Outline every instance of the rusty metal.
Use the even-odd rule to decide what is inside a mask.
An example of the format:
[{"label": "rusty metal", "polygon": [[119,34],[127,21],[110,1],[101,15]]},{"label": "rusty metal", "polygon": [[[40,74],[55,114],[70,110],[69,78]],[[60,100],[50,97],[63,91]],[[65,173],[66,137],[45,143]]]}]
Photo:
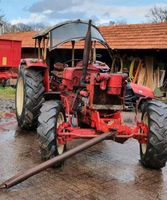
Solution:
[{"label": "rusty metal", "polygon": [[54,165],[63,161],[80,152],[87,149],[92,146],[104,140],[112,138],[115,134],[115,131],[111,131],[113,132],[104,133],[100,135],[95,138],[91,139],[76,147],[60,155],[53,158],[38,165],[22,173],[17,174],[17,175],[12,177],[4,182],[0,185],[0,189],[6,189],[18,184],[23,181],[36,174]]},{"label": "rusty metal", "polygon": [[75,47],[74,49],[75,45],[75,41],[73,41],[71,42],[72,46],[72,64],[71,62],[72,66],[71,64],[72,68],[75,64]]},{"label": "rusty metal", "polygon": [[81,85],[83,85],[85,81],[85,76],[86,78],[88,64],[90,59],[89,60],[91,49],[91,28],[92,24],[90,23],[92,23],[90,19],[89,22],[89,23],[87,32],[85,40],[84,50],[83,57],[83,70],[81,80]]}]

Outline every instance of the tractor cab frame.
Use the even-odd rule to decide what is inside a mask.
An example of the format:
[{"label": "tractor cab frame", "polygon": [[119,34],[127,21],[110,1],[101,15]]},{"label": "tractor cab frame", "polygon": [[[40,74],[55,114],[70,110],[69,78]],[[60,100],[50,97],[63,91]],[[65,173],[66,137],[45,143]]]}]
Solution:
[{"label": "tractor cab frame", "polygon": [[[35,39],[35,46],[38,46],[38,60],[42,59],[42,60],[46,61],[47,57],[47,50],[48,48],[50,52],[51,51],[66,43],[71,43],[72,47],[72,63],[74,63],[75,56],[74,53],[75,46],[76,42],[83,41],[86,39],[86,35],[88,27],[88,22],[86,22],[79,20],[75,20],[77,21],[69,21],[57,25],[40,32],[38,34],[34,35],[33,39]],[[98,42],[109,49],[110,49],[107,43],[101,34],[96,26],[92,25],[91,26],[91,41],[94,42],[94,49],[95,47],[95,43]],[[74,64],[70,65],[74,67]],[[41,47],[42,49],[42,54],[41,51]],[[96,59],[95,57],[92,58]]]}]

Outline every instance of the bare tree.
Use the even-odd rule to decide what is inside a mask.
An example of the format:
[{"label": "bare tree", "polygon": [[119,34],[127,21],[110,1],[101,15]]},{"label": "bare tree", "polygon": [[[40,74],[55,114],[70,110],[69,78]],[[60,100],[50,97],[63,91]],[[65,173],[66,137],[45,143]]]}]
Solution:
[{"label": "bare tree", "polygon": [[119,19],[115,21],[109,21],[109,25],[122,25],[127,24],[126,19]]},{"label": "bare tree", "polygon": [[[0,24],[2,24],[3,24],[3,33],[14,32],[22,32],[35,31],[39,31],[45,28],[46,27],[42,24],[29,24],[19,23],[15,24],[11,25],[13,24],[7,22],[4,20],[3,19],[2,23],[1,22],[0,20]],[[0,19],[1,20],[1,17]]]},{"label": "bare tree", "polygon": [[3,21],[3,17],[5,16],[1,15],[0,16],[0,22]]},{"label": "bare tree", "polygon": [[31,25],[30,27],[29,25],[22,23],[18,23],[11,26],[11,32],[23,32],[32,31]]},{"label": "bare tree", "polygon": [[[35,31],[39,31],[44,28],[47,27],[42,23],[31,23],[27,24],[21,23],[13,24],[13,25],[5,20],[2,10],[0,8],[0,34],[1,34],[9,32],[20,32]],[[0,4],[1,2],[1,0],[0,0]]]},{"label": "bare tree", "polygon": [[[4,23],[3,22],[4,15],[2,14],[2,10],[0,8],[0,24]],[[0,0],[0,4],[1,2],[1,0]]]},{"label": "bare tree", "polygon": [[40,31],[45,28],[47,27],[42,23],[29,23],[31,24],[27,24],[30,26],[33,31]]},{"label": "bare tree", "polygon": [[166,22],[167,20],[167,7],[162,7],[164,8],[160,7],[156,7],[156,6],[152,8],[151,8],[149,12],[146,16],[148,18],[153,22],[155,23],[162,22]]},{"label": "bare tree", "polygon": [[4,33],[4,23],[5,23],[4,19],[4,15],[0,15],[0,35]]}]

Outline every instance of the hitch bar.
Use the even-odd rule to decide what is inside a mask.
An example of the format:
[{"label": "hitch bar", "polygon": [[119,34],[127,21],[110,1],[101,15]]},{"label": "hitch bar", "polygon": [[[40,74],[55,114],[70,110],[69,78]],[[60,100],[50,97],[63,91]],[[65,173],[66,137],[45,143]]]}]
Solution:
[{"label": "hitch bar", "polygon": [[102,141],[107,139],[111,139],[116,133],[115,129],[114,131],[106,133],[104,133],[96,137],[89,140],[74,148],[64,153],[53,158],[38,165],[29,169],[24,172],[19,173],[16,175],[7,180],[0,185],[0,189],[7,189],[15,185],[16,185],[32,176],[54,165],[71,157],[76,154],[81,152],[96,144],[100,143]]}]

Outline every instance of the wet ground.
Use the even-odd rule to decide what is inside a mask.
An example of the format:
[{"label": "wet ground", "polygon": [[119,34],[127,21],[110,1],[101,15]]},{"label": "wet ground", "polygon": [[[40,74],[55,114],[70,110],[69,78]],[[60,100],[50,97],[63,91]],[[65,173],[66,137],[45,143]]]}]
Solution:
[{"label": "wet ground", "polygon": [[[166,167],[159,171],[146,169],[141,166],[139,160],[139,150],[138,143],[134,140],[128,140],[124,145],[108,141],[103,142],[73,157],[66,161],[64,167],[58,170],[54,169],[49,169],[7,190],[0,191],[0,200],[55,200],[59,199],[64,200],[82,199],[95,200],[165,200],[167,199],[167,167]],[[0,100],[0,183],[21,171],[40,163],[40,156],[35,132],[24,132],[18,129],[14,113],[14,101],[10,100]],[[79,141],[71,142],[68,146],[69,149],[84,141]]]}]

